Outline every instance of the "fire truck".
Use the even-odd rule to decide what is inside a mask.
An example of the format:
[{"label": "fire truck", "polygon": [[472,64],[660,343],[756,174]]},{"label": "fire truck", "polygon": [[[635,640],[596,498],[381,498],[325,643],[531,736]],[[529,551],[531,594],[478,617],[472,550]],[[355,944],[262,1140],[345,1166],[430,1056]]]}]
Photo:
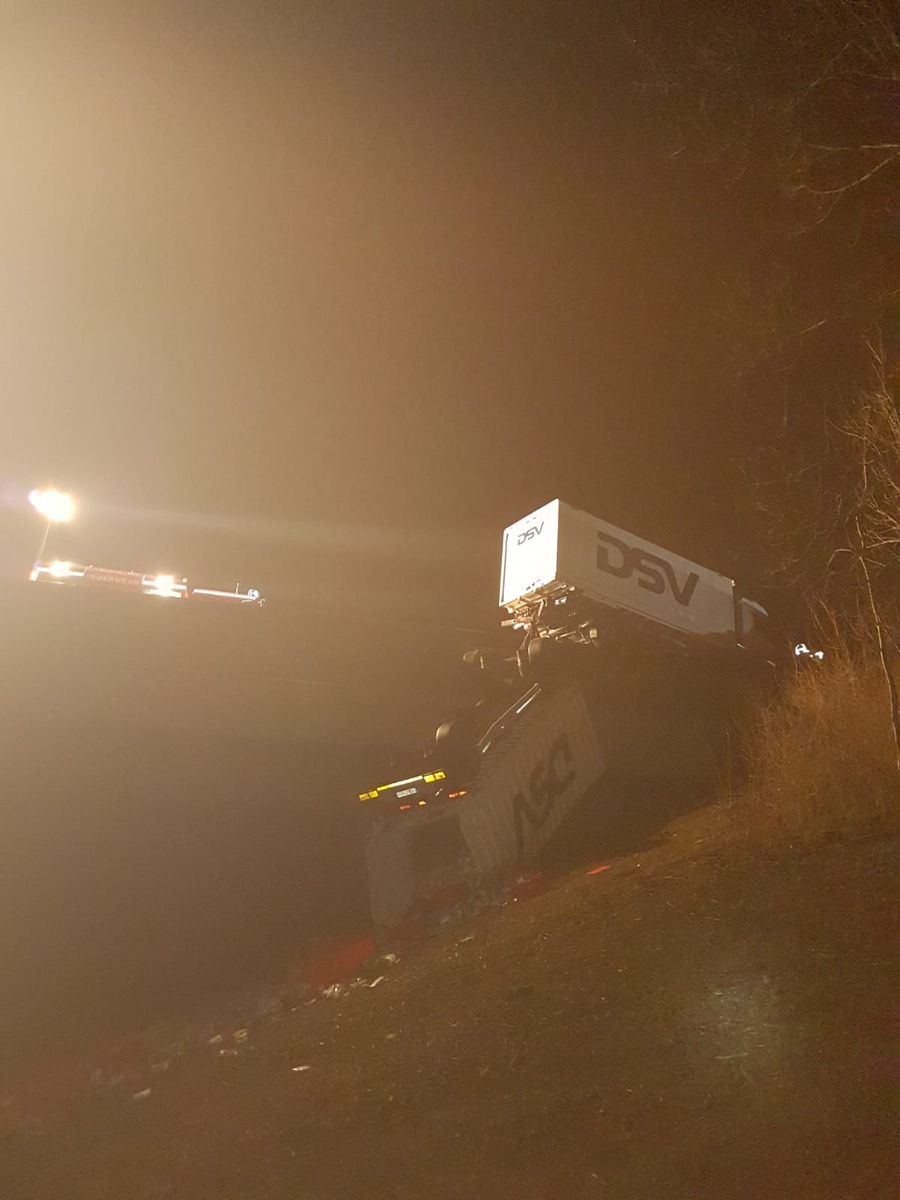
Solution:
[{"label": "fire truck", "polygon": [[257,589],[251,588],[242,592],[237,586],[233,592],[194,586],[188,579],[170,574],[145,574],[133,571],[79,564],[67,561],[36,562],[29,576],[30,581],[45,584],[93,588],[171,599],[211,600],[262,607],[266,602]]}]

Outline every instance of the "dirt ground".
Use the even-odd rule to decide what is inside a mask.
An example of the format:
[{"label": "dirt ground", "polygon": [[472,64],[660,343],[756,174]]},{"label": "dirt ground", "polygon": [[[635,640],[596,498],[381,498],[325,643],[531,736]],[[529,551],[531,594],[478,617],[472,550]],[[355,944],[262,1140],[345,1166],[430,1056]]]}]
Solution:
[{"label": "dirt ground", "polygon": [[85,1093],[55,1112],[27,1120],[11,1100],[0,1113],[0,1197],[11,1200],[342,1200],[418,1197],[476,1200],[645,1199],[886,1200],[900,1196],[898,1006],[899,840],[885,839],[829,845],[813,853],[729,858],[672,852],[672,844],[703,841],[688,818],[663,845],[597,861],[610,869],[588,875],[589,859],[557,876],[544,895],[493,910],[432,940],[420,954],[404,956],[375,988],[363,987],[257,1021],[240,1042],[233,1031],[124,1090]]}]

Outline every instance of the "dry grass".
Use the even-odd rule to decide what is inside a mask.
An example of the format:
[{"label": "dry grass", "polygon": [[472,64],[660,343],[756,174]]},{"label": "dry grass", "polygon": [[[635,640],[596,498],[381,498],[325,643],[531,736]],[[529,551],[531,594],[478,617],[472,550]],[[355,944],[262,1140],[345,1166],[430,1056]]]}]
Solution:
[{"label": "dry grass", "polygon": [[811,843],[837,836],[858,836],[882,830],[895,830],[900,822],[900,780],[897,775],[884,680],[877,662],[859,661],[843,650],[832,651],[822,664],[799,663],[796,675],[759,715],[743,749],[745,760],[742,784],[728,783],[723,789],[723,818],[739,841],[749,840],[768,847]]}]

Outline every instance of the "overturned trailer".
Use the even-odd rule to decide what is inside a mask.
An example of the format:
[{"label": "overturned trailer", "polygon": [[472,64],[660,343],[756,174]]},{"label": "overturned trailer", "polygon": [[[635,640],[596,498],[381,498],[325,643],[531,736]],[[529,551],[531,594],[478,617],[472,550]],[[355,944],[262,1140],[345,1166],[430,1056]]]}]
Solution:
[{"label": "overturned trailer", "polygon": [[507,528],[503,536],[499,604],[509,615],[509,624],[525,631],[533,639],[586,643],[602,647],[629,633],[658,645],[672,641],[689,652],[745,650],[757,655],[770,653],[765,633],[768,616],[764,608],[744,595],[733,580],[555,499]]},{"label": "overturned trailer", "polygon": [[600,748],[583,695],[576,686],[549,690],[535,684],[491,724],[478,742],[475,768],[465,774],[439,770],[380,786],[358,797],[372,809],[366,852],[373,923],[379,932],[394,930],[407,921],[421,921],[464,904],[511,873],[541,849],[604,770]]},{"label": "overturned trailer", "polygon": [[[373,815],[366,840],[372,917],[379,931],[434,916],[478,895],[537,855],[602,774],[691,777],[708,776],[713,765],[709,731],[732,706],[734,695],[744,687],[745,668],[769,658],[765,610],[742,593],[732,580],[554,499],[504,530],[499,598],[506,625],[520,631],[520,646],[507,662],[512,704],[489,706],[438,729],[440,768],[359,794]],[[492,658],[472,651],[468,658],[487,667]]]}]

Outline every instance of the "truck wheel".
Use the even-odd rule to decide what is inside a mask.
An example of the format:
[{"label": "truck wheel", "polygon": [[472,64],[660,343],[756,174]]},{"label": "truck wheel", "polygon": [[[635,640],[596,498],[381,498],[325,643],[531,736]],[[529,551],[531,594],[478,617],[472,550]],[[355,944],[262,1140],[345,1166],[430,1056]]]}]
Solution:
[{"label": "truck wheel", "polygon": [[567,658],[564,647],[552,640],[543,638],[534,638],[528,642],[526,647],[520,652],[519,661],[520,673],[525,680],[551,687],[562,681],[565,676]]},{"label": "truck wheel", "polygon": [[445,722],[437,727],[435,734],[435,747],[440,749],[450,736],[454,723],[452,722]]},{"label": "truck wheel", "polygon": [[522,648],[517,653],[517,665],[519,674],[523,680],[533,683],[539,681],[546,673],[550,658],[544,638],[533,638]]},{"label": "truck wheel", "polygon": [[533,666],[539,666],[547,661],[548,657],[547,640],[542,638],[532,638],[527,645],[526,650],[529,663]]}]

